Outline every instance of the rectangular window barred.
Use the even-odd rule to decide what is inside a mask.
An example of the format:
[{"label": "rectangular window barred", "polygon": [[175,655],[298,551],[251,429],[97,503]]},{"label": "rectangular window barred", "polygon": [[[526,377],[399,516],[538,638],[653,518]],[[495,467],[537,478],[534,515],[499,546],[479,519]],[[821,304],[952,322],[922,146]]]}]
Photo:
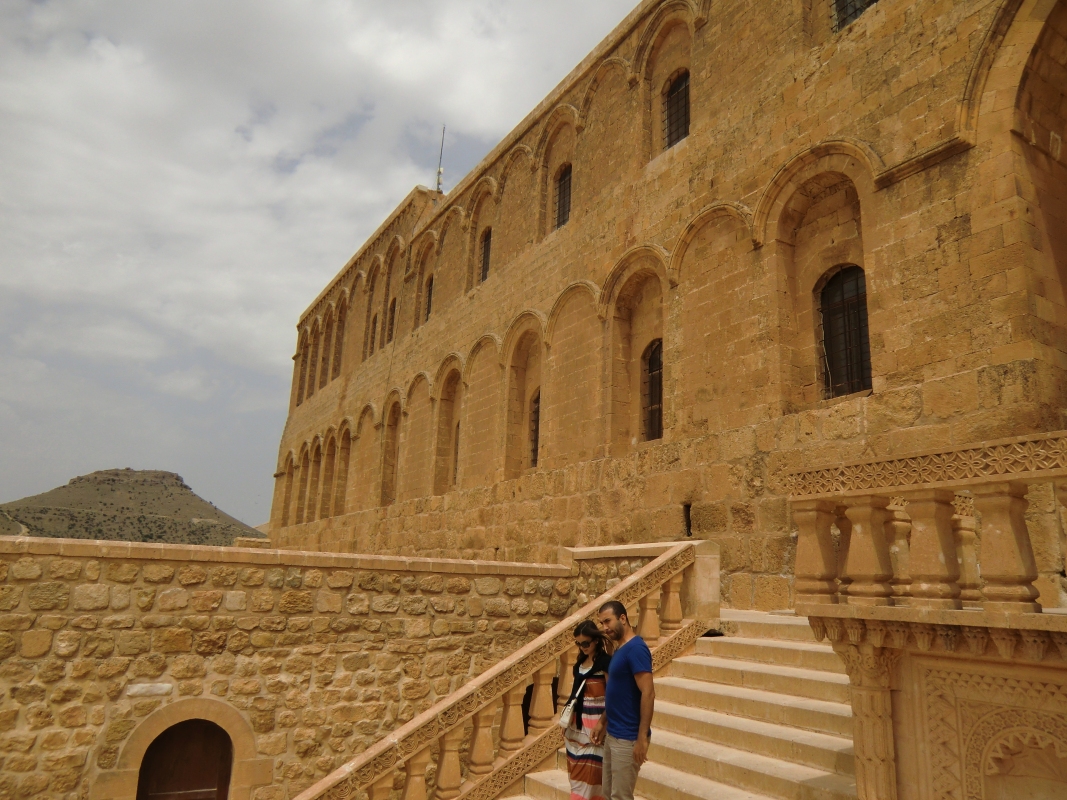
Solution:
[{"label": "rectangular window barred", "polygon": [[843,29],[860,16],[866,9],[875,4],[878,0],[833,0],[832,7],[832,12],[834,27],[836,31]]},{"label": "rectangular window barred", "polygon": [[557,229],[566,224],[569,220],[571,205],[571,183],[572,169],[570,165],[566,165],[561,170],[556,181],[555,194],[555,225]]}]

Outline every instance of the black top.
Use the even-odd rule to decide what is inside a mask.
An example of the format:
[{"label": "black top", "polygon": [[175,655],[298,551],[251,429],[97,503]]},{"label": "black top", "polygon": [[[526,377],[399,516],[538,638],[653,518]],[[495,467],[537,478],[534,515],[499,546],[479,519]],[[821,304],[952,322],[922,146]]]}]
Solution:
[{"label": "black top", "polygon": [[[591,669],[583,675],[579,673],[579,668],[585,661],[587,657],[583,654],[579,654],[579,658],[572,668],[573,679],[571,693],[567,701],[575,700],[573,715],[579,720],[583,712],[584,690],[584,680],[592,677],[601,675],[606,679],[611,656],[599,651],[593,662]],[[577,690],[581,684],[581,691]]]}]

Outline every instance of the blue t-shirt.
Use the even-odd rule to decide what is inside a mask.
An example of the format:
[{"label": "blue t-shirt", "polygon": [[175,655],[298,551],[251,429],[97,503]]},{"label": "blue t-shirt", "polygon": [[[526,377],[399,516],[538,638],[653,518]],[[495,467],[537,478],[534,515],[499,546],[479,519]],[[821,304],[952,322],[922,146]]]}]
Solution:
[{"label": "blue t-shirt", "polygon": [[605,701],[607,718],[607,734],[615,738],[632,741],[637,739],[640,725],[640,708],[641,694],[634,676],[639,673],[652,671],[652,657],[646,643],[638,635],[614,652],[609,667]]}]

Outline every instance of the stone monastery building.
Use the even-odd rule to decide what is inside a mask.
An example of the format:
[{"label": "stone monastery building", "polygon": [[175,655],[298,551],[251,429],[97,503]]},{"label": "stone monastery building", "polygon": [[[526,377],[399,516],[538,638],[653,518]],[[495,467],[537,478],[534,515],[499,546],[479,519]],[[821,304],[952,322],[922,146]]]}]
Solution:
[{"label": "stone monastery building", "polygon": [[1067,610],[1063,510],[1067,500],[1067,0],[646,0],[447,196],[416,187],[299,319],[290,413],[280,446],[269,537],[227,547],[0,536],[0,800],[548,800],[568,793],[557,715],[574,687],[575,628],[611,598],[623,603],[653,655],[655,732],[635,792],[648,800],[1061,800],[1067,796]]},{"label": "stone monastery building", "polygon": [[[1067,150],[1067,4],[1062,0],[645,0],[447,195],[415,187],[299,319],[290,410],[279,453],[269,535],[281,548],[551,562],[558,547],[702,538],[721,545],[723,604],[773,610],[792,606],[796,533],[789,506],[790,474],[805,469],[952,451],[995,440],[1063,429],[1067,386]],[[1062,530],[1051,484],[1031,488],[1029,516],[1043,605],[1064,605]]]}]

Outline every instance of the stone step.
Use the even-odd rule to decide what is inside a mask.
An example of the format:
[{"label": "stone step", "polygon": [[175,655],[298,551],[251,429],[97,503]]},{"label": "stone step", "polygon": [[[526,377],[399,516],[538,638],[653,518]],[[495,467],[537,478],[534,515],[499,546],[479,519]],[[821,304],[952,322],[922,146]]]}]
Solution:
[{"label": "stone step", "polygon": [[[649,760],[691,775],[784,800],[853,800],[856,796],[855,780],[852,776],[842,775],[787,761],[663,730],[654,730],[649,751]],[[659,792],[642,788],[641,793],[651,797],[658,796]]]},{"label": "stone step", "polygon": [[[644,793],[635,796],[635,800],[655,799],[662,800],[768,800],[767,796],[687,775],[671,768],[649,762],[641,768],[637,790]],[[568,775],[563,769],[527,774],[524,789],[527,793],[515,800],[570,800]],[[648,792],[649,787],[661,793],[654,795]]]},{"label": "stone step", "polygon": [[837,736],[676,704],[657,699],[653,726],[656,731],[663,730],[760,754],[844,775],[855,775],[852,737]]},{"label": "stone step", "polygon": [[657,699],[683,706],[733,715],[823,733],[852,738],[852,714],[850,705],[737,686],[710,683],[681,677],[669,676],[655,679]]},{"label": "stone step", "polygon": [[745,611],[730,609],[722,609],[720,618],[722,631],[728,636],[737,636],[751,638],[769,638],[798,641],[812,642],[816,641],[806,617],[789,614],[781,614],[753,611]]},{"label": "stone step", "polygon": [[670,675],[680,677],[764,690],[814,699],[845,703],[851,702],[848,676],[832,672],[710,656],[693,655],[676,658],[670,666]]},{"label": "stone step", "polygon": [[724,636],[720,637],[706,637],[698,639],[694,647],[694,654],[750,661],[845,674],[844,663],[828,644],[770,639]]}]

